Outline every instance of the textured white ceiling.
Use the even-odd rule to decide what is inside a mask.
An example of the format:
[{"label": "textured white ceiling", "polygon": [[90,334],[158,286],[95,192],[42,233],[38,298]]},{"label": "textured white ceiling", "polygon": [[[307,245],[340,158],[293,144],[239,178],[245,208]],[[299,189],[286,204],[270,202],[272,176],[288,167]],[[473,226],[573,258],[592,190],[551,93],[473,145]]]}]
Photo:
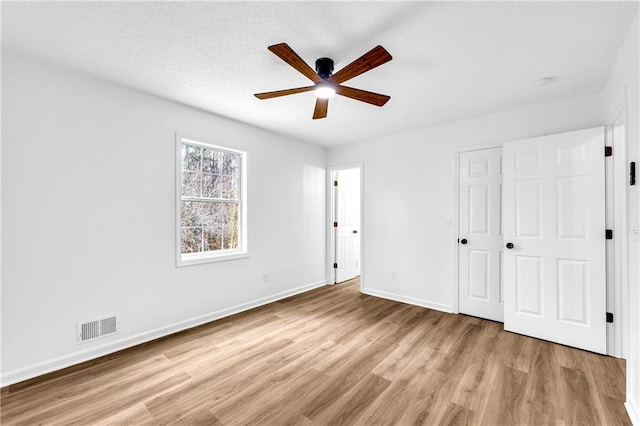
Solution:
[{"label": "textured white ceiling", "polygon": [[[600,2],[68,2],[44,3],[28,2],[2,2],[2,47],[208,111],[320,145],[333,146],[541,102],[600,91],[638,9],[637,2]],[[349,81],[347,85],[392,96],[382,109],[339,96],[330,100],[327,120],[311,120],[315,99],[312,92],[259,101],[252,93],[310,85],[308,80],[266,49],[269,45],[286,41],[312,68],[316,58],[326,56],[334,59],[337,71],[379,43],[393,55],[392,61]],[[536,88],[534,81],[543,76],[553,76],[552,84]]]}]

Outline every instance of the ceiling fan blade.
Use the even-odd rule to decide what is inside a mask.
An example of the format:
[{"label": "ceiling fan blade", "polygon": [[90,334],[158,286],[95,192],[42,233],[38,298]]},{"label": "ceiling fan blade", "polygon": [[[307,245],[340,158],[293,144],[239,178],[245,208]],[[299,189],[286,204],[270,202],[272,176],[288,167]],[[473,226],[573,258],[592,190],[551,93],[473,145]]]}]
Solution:
[{"label": "ceiling fan blade", "polygon": [[379,45],[374,48],[357,59],[334,74],[329,79],[339,84],[355,77],[389,61],[393,58],[382,46]]},{"label": "ceiling fan blade", "polygon": [[253,94],[259,99],[268,99],[283,96],[299,93],[311,91],[315,89],[315,86],[308,86],[306,87],[302,87],[275,91]]},{"label": "ceiling fan blade", "polygon": [[319,119],[326,118],[327,114],[328,104],[328,99],[324,98],[317,98],[313,116],[313,119]]},{"label": "ceiling fan blade", "polygon": [[268,47],[268,49],[312,81],[317,82],[322,81],[322,79],[306,62],[285,43],[280,43]]},{"label": "ceiling fan blade", "polygon": [[336,93],[340,95],[364,102],[381,107],[390,99],[390,96],[380,94],[350,87],[339,85],[336,89]]}]

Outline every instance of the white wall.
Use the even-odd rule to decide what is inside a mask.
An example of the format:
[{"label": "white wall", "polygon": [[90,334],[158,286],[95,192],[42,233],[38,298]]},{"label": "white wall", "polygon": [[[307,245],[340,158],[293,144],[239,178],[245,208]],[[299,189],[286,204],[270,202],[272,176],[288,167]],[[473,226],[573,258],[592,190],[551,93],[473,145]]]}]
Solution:
[{"label": "white wall", "polygon": [[[148,95],[18,57],[4,51],[2,61],[2,386],[10,383],[168,333],[172,331],[325,283],[325,150]],[[175,263],[175,132],[248,152],[249,259],[176,268]],[[76,322],[116,314],[120,321],[120,333],[110,338],[76,346]],[[263,282],[263,273],[269,273],[269,282]]]},{"label": "white wall", "polygon": [[[640,39],[638,17],[637,15],[625,42],[622,46],[615,64],[612,69],[603,96],[604,116],[607,120],[615,114],[621,100],[626,99],[626,118],[627,150],[628,161],[634,161],[640,165],[640,106],[639,63]],[[638,184],[634,187],[628,186],[629,240],[629,269],[628,328],[627,389],[627,409],[635,425],[640,425],[640,285],[640,262],[639,247],[637,235],[640,225],[640,210],[638,206]]]},{"label": "white wall", "polygon": [[[364,292],[446,311],[453,311],[455,306],[454,290],[457,284],[454,264],[457,245],[455,229],[446,227],[447,222],[455,223],[456,193],[456,147],[467,145],[506,141],[602,125],[601,95],[595,94],[527,107],[378,139],[329,149],[328,165],[335,165],[362,161],[364,165],[363,248]],[[392,280],[390,270],[397,270],[397,278]]]}]

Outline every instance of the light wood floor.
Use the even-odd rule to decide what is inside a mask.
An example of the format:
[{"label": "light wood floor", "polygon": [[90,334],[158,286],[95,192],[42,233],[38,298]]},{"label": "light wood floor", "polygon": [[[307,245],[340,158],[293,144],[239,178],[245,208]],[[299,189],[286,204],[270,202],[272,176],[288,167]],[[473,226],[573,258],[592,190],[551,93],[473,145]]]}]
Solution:
[{"label": "light wood floor", "polygon": [[535,424],[630,425],[623,404],[625,393],[625,369],[623,361],[506,332],[501,324],[471,317],[438,312],[360,294],[357,279],[337,286],[322,288],[55,373],[2,389],[1,424],[133,424],[251,424],[268,425],[301,424],[428,424],[530,425]]}]

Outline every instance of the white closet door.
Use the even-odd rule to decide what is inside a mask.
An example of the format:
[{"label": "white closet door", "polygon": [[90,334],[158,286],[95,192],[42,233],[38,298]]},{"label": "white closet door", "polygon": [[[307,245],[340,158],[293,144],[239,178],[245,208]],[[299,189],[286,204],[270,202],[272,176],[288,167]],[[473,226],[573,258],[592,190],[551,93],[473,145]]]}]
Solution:
[{"label": "white closet door", "polygon": [[501,164],[502,148],[494,148],[461,153],[459,157],[459,292],[459,312],[502,322],[504,315],[501,269],[502,265],[501,195],[502,179]]},{"label": "white closet door", "polygon": [[600,353],[606,353],[605,207],[604,128],[596,128],[506,143],[503,149],[504,204],[503,208],[505,311],[505,330],[519,333]]}]

